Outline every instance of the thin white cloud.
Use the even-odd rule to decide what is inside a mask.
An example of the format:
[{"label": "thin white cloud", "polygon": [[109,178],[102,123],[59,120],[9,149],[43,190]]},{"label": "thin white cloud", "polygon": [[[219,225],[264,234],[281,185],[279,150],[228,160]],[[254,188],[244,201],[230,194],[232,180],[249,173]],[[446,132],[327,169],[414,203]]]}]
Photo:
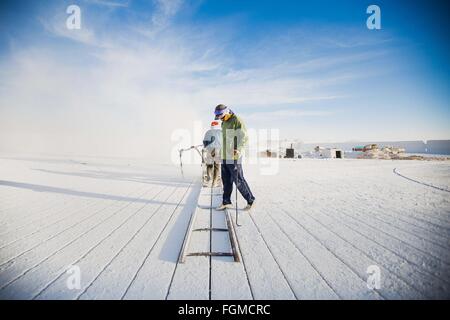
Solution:
[{"label": "thin white cloud", "polygon": [[267,111],[247,114],[247,116],[252,118],[253,120],[256,119],[260,120],[263,119],[267,119],[273,121],[275,120],[278,121],[281,119],[293,119],[301,117],[328,117],[336,114],[336,111],[311,110],[291,109],[279,109],[281,110]]},{"label": "thin white cloud", "polygon": [[152,28],[151,32],[155,32],[167,27],[171,20],[179,11],[182,8],[183,2],[182,0],[154,0],[156,9],[151,18]]},{"label": "thin white cloud", "polygon": [[87,45],[98,45],[98,40],[95,36],[94,31],[87,26],[83,23],[81,29],[67,29],[66,24],[67,14],[57,13],[51,19],[40,17],[38,19],[46,31],[55,36],[64,38],[68,39]]}]

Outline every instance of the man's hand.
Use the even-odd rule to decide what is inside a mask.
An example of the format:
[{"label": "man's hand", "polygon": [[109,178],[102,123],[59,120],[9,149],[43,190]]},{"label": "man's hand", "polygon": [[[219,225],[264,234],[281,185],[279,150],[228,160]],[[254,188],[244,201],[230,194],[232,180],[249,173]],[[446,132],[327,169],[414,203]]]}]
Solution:
[{"label": "man's hand", "polygon": [[240,151],[236,149],[233,151],[233,155],[235,158],[239,158],[240,154]]}]

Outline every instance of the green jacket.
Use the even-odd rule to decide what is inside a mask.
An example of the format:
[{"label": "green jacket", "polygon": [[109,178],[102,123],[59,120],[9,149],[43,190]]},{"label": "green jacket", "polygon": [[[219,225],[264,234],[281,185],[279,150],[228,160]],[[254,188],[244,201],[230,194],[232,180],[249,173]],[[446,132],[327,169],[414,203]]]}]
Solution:
[{"label": "green jacket", "polygon": [[233,113],[227,121],[223,121],[221,126],[222,130],[222,160],[234,160],[233,154],[234,146],[234,137],[237,136],[237,149],[241,155],[248,141],[248,137],[246,128],[244,124],[240,118]]}]

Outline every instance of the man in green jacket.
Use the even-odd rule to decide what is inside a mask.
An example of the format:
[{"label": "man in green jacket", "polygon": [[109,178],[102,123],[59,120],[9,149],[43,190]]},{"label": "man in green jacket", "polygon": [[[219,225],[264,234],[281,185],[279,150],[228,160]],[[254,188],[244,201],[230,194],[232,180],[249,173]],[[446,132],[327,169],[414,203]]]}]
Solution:
[{"label": "man in green jacket", "polygon": [[250,188],[243,175],[242,163],[241,158],[243,150],[248,141],[247,131],[245,126],[241,119],[230,110],[227,106],[221,104],[215,107],[215,118],[222,120],[222,161],[221,172],[223,187],[223,199],[222,203],[216,210],[224,210],[228,208],[232,208],[231,201],[231,196],[233,189],[233,182],[235,182],[238,190],[247,202],[247,206],[243,209],[247,211],[251,209],[255,200]]}]

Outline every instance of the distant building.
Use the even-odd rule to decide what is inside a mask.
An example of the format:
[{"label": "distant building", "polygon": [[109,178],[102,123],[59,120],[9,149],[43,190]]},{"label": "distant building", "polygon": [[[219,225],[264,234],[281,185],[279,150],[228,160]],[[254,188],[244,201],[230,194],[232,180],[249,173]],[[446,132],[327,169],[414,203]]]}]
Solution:
[{"label": "distant building", "polygon": [[319,146],[317,146],[314,148],[317,157],[322,158],[340,159],[344,158],[344,153],[342,149],[334,148],[323,148]]},{"label": "distant building", "polygon": [[341,149],[333,148],[326,148],[328,149],[324,149],[322,152],[324,158],[340,159],[344,158],[344,153]]},{"label": "distant building", "polygon": [[[422,141],[386,141],[348,142],[338,143],[340,142],[319,143],[320,147],[329,148],[337,148],[341,149],[345,151],[363,151],[361,150],[353,150],[354,148],[363,147],[367,145],[373,144],[377,144],[379,146],[391,146],[399,148],[404,148],[407,153],[433,153],[429,150],[437,148],[432,148],[432,142],[430,139],[427,144]],[[447,142],[448,148],[439,148],[439,154],[450,154],[450,140],[442,140],[444,146]],[[309,143],[301,145],[301,151],[305,151],[312,150],[318,143]]]},{"label": "distant building", "polygon": [[294,149],[292,143],[290,148],[286,148],[285,158],[294,158]]},{"label": "distant building", "polygon": [[355,146],[357,147],[353,147],[352,150],[353,151],[357,152],[362,151],[364,151],[364,146]]},{"label": "distant building", "polygon": [[259,156],[265,158],[276,158],[277,156],[277,152],[269,150],[269,149],[266,150],[259,153]]}]

